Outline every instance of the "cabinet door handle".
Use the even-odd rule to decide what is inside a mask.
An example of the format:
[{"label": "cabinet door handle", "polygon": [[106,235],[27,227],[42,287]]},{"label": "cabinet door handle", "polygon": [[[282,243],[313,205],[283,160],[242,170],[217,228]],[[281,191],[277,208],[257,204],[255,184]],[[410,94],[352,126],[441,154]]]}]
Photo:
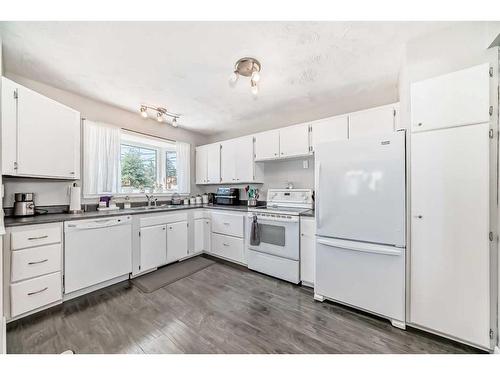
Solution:
[{"label": "cabinet door handle", "polygon": [[42,289],[34,292],[31,292],[27,293],[28,296],[35,295],[43,292],[47,290],[49,288],[47,287],[46,287]]},{"label": "cabinet door handle", "polygon": [[33,237],[29,237],[28,240],[36,240],[48,238],[48,235],[41,235],[43,236]]},{"label": "cabinet door handle", "polygon": [[226,222],[222,223],[225,225],[230,225],[230,223]]},{"label": "cabinet door handle", "polygon": [[226,243],[223,243],[223,246],[227,246],[226,247],[230,245]]},{"label": "cabinet door handle", "polygon": [[44,260],[36,261],[28,262],[28,265],[31,265],[40,264],[48,261],[48,259],[42,259]]},{"label": "cabinet door handle", "polygon": [[69,172],[69,174],[74,175],[76,173],[74,172]]},{"label": "cabinet door handle", "polygon": [[423,217],[422,215],[416,215],[413,217],[420,219],[424,218]]},{"label": "cabinet door handle", "polygon": [[420,121],[417,125],[418,127],[419,125],[419,127],[423,125],[422,121],[421,123]]}]

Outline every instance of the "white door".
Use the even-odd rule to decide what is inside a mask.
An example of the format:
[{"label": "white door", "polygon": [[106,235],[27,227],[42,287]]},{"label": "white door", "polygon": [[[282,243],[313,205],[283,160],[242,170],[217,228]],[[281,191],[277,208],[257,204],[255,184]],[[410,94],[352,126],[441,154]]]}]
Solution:
[{"label": "white door", "polygon": [[207,161],[208,163],[207,154],[207,150],[206,146],[198,146],[195,151],[196,157],[196,184],[207,184],[207,167],[208,169]]},{"label": "white door", "polygon": [[412,323],[485,347],[489,347],[490,311],[490,295],[489,220],[489,150],[488,123],[412,134],[411,159],[411,273],[411,308],[410,319]]},{"label": "white door", "polygon": [[145,227],[140,229],[140,258],[141,272],[158,267],[167,263],[166,254],[167,256],[167,242],[166,225],[159,225],[157,226]]},{"label": "white door", "polygon": [[1,99],[1,106],[0,110],[1,120],[2,144],[2,174],[15,175],[17,172],[16,167],[17,157],[17,100],[16,98],[18,85],[11,81],[3,77],[2,76]]},{"label": "white door", "polygon": [[309,124],[302,124],[281,128],[280,131],[279,137],[280,143],[280,157],[290,157],[306,155],[310,154],[309,143]]},{"label": "white door", "polygon": [[210,144],[205,146],[207,149],[207,183],[213,184],[220,183],[220,172],[221,174],[220,168],[221,164],[220,163],[220,146],[219,142],[214,144]]},{"label": "white door", "polygon": [[395,131],[395,118],[396,114],[394,106],[390,105],[388,106],[378,107],[364,111],[356,112],[349,115],[349,138],[355,138],[371,136],[375,136],[383,134],[389,134]]},{"label": "white door", "polygon": [[241,137],[233,140],[234,170],[235,181],[239,183],[244,182],[251,182],[254,180],[254,176],[253,137],[251,136],[247,136],[245,137]]},{"label": "white door", "polygon": [[220,174],[221,182],[226,183],[234,183],[236,180],[235,172],[236,168],[235,151],[235,140],[229,140],[221,143],[220,154],[220,158],[221,162],[220,166],[221,176]]},{"label": "white door", "polygon": [[315,233],[315,222],[314,218],[300,218],[300,231],[301,235],[300,242],[300,280],[310,285],[314,285],[315,273],[315,240],[316,242]]},{"label": "white door", "polygon": [[411,84],[411,123],[412,131],[422,131],[432,129],[481,123],[489,121],[489,64],[483,64],[473,67]]},{"label": "white door", "polygon": [[205,249],[205,236],[204,232],[205,228],[205,220],[207,219],[201,218],[199,219],[195,219],[194,222],[194,253],[198,253],[204,251]]},{"label": "white door", "polygon": [[80,113],[26,88],[19,86],[18,91],[18,175],[76,179],[79,178],[80,159]]},{"label": "white door", "polygon": [[272,130],[264,132],[255,134],[255,160],[263,160],[274,159],[279,158],[280,136],[280,130]]},{"label": "white door", "polygon": [[175,223],[167,224],[167,263],[170,263],[176,261],[185,257],[188,255],[188,238],[187,221],[181,221]]},{"label": "white door", "polygon": [[329,142],[339,140],[343,140],[348,139],[348,115],[343,115],[324,119],[316,121],[312,124],[312,146],[315,151],[317,144],[325,142]]},{"label": "white door", "polygon": [[317,234],[323,236],[399,246],[405,246],[405,132],[395,132],[387,135],[318,144],[315,159],[316,193],[316,218]]}]

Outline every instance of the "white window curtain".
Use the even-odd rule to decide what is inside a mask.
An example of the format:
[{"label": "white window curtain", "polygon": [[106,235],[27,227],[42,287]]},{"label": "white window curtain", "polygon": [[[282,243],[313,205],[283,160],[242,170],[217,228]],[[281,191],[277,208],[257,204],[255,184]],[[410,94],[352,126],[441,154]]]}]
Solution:
[{"label": "white window curtain", "polygon": [[120,128],[85,120],[83,130],[84,142],[83,146],[84,158],[84,165],[83,188],[84,195],[111,194],[120,192],[120,155],[121,133]]},{"label": "white window curtain", "polygon": [[190,154],[191,148],[189,143],[180,142],[176,142],[177,164],[177,174],[178,194],[190,194]]}]

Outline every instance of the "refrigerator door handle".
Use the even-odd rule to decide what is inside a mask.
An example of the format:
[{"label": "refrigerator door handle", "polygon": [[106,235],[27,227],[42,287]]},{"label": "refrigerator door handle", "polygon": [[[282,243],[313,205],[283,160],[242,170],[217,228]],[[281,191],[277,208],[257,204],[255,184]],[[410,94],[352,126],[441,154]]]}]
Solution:
[{"label": "refrigerator door handle", "polygon": [[318,238],[317,243],[321,244],[326,246],[339,248],[351,251],[354,251],[370,253],[385,255],[395,256],[399,256],[403,254],[404,248],[398,248],[390,246],[384,245],[372,244],[341,240]]}]

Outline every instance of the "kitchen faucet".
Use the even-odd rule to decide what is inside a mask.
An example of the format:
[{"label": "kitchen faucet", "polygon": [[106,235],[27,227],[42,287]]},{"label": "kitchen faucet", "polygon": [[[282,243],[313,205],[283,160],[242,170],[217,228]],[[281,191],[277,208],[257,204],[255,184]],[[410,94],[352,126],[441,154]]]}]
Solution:
[{"label": "kitchen faucet", "polygon": [[150,194],[152,195],[145,194],[148,204],[148,207],[152,205],[152,202],[154,202],[154,206],[156,206],[157,200],[154,196],[154,195]]}]

